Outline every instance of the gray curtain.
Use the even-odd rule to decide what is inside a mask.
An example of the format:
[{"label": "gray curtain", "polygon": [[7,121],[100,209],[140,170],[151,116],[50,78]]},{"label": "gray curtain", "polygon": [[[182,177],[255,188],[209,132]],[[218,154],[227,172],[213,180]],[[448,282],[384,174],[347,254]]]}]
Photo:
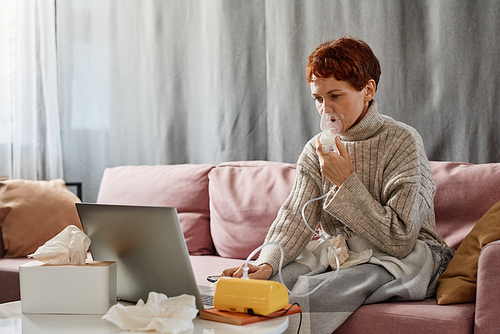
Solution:
[{"label": "gray curtain", "polygon": [[83,181],[85,201],[95,201],[104,168],[121,165],[196,163],[217,164],[224,161],[247,160],[268,160],[295,163],[306,141],[319,131],[319,118],[305,80],[306,58],[320,42],[347,35],[363,39],[370,45],[381,62],[382,76],[375,96],[381,112],[416,128],[422,135],[429,159],[480,163],[500,161],[499,109],[500,85],[498,60],[500,53],[500,2],[493,0],[476,1],[436,0],[419,1],[279,0],[98,0],[57,1],[57,33],[59,93],[65,177],[66,181]]}]

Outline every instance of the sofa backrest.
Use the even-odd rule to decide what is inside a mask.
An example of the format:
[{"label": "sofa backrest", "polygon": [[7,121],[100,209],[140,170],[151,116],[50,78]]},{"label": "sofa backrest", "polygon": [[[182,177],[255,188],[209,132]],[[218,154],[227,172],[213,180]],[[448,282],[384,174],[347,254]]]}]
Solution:
[{"label": "sofa backrest", "polygon": [[217,254],[223,257],[246,259],[252,251],[262,245],[268,230],[277,215],[279,209],[288,196],[292,188],[296,173],[295,164],[260,161],[245,161],[220,164],[209,172],[209,187],[211,226],[211,233]]},{"label": "sofa backrest", "polygon": [[437,185],[437,189],[434,202],[435,206],[436,222],[438,231],[443,237],[450,247],[457,249],[460,244],[480,218],[496,203],[500,201],[500,163],[479,164],[475,164],[451,162],[439,162],[431,161],[430,164],[433,177]]},{"label": "sofa backrest", "polygon": [[132,166],[123,166],[105,169],[101,182],[97,198],[97,203],[151,206],[169,206],[177,208],[179,218],[189,252],[194,255],[205,255],[214,254],[213,244],[210,233],[210,222],[208,188],[208,174],[214,166],[205,164],[182,164],[178,165]]},{"label": "sofa backrest", "polygon": [[291,164],[261,161],[226,162],[217,166],[192,164],[145,166],[123,166],[106,169],[102,178],[96,203],[156,206],[172,206],[177,208],[181,225],[190,254],[195,255],[208,255],[216,253],[224,257],[245,259],[252,251],[263,243],[266,234],[280,207],[290,192],[295,175],[295,165]]},{"label": "sofa backrest", "polygon": [[[199,255],[216,253],[224,257],[244,259],[256,248],[264,242],[265,236],[281,205],[286,199],[292,187],[295,176],[295,164],[259,161],[245,161],[224,163],[217,166],[196,164],[149,166],[125,166],[106,169],[101,182],[97,202],[102,203],[139,205],[172,206],[177,208],[190,253]],[[487,210],[500,200],[500,163],[486,164],[473,164],[449,162],[430,162],[432,173],[437,185],[435,200],[435,206],[437,229],[451,247],[456,249],[475,224]]]},{"label": "sofa backrest", "polygon": [[[224,257],[244,258],[254,249],[263,243],[266,233],[281,205],[286,199],[292,187],[295,175],[295,165],[283,163],[257,162],[236,162],[219,165],[209,173],[211,228],[212,237],[218,254]],[[496,203],[500,201],[500,163],[476,164],[432,161],[430,164],[433,177],[437,185],[436,195],[434,199],[437,229],[449,246],[456,249],[480,218]]]}]

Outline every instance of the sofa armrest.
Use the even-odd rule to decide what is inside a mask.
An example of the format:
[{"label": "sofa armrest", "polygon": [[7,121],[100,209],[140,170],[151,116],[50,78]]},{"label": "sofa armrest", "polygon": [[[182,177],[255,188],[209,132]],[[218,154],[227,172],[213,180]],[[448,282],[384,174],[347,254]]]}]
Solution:
[{"label": "sofa armrest", "polygon": [[500,302],[500,289],[497,288],[500,283],[500,239],[484,246],[479,256],[477,280],[476,302],[475,325],[474,333],[480,334],[491,333],[497,333],[500,326],[500,315],[498,311],[498,306]]},{"label": "sofa armrest", "polygon": [[4,243],[3,240],[2,227],[0,227],[0,258],[3,258],[5,255]]}]

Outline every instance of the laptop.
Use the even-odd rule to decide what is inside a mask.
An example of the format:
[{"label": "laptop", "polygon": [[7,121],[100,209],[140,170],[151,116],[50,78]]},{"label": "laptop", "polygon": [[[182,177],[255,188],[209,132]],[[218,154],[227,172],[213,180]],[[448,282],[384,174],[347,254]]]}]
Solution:
[{"label": "laptop", "polygon": [[[101,261],[115,261],[117,265],[117,296],[118,300],[136,303],[139,299],[146,301],[151,290],[172,297],[187,294],[195,296],[197,309],[209,308],[210,299],[213,298],[213,288],[201,287],[205,289],[203,298],[197,285],[190,261],[187,247],[180,224],[176,208],[172,207],[161,207],[117,205],[82,203],[75,203],[84,231],[91,239],[90,251],[94,260]],[[203,300],[208,300],[207,305],[204,306]]]}]

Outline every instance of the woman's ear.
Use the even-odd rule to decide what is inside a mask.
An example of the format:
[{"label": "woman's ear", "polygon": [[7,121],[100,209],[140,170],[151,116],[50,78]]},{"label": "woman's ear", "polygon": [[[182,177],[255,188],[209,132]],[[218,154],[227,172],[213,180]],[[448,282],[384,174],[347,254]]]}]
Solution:
[{"label": "woman's ear", "polygon": [[365,87],[365,102],[368,102],[372,100],[374,95],[376,91],[376,84],[374,80],[372,79],[370,79]]}]

